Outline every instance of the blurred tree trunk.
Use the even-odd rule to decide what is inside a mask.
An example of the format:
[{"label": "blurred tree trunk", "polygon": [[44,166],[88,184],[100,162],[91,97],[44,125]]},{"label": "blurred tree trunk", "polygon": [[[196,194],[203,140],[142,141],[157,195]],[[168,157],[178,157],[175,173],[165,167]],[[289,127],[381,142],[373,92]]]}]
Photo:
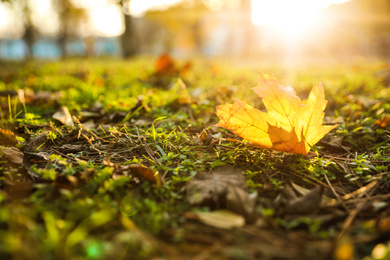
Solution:
[{"label": "blurred tree trunk", "polygon": [[14,1],[10,0],[0,0],[0,3],[7,3],[11,5],[11,7],[13,7],[18,6],[22,11],[25,16],[25,29],[22,38],[23,41],[26,45],[27,50],[24,58],[29,59],[33,58],[33,47],[35,40],[35,34],[36,32],[31,20],[31,9],[29,5],[29,1],[27,0]]},{"label": "blurred tree trunk", "polygon": [[33,53],[34,35],[34,29],[30,22],[26,26],[26,28],[22,38],[25,43],[27,47],[27,50],[26,59],[30,59],[33,58]]},{"label": "blurred tree trunk", "polygon": [[26,59],[30,59],[33,58],[33,52],[34,36],[35,30],[31,20],[31,10],[27,0],[24,0],[19,3],[21,3],[23,7],[23,11],[26,17],[25,30],[22,39],[26,45],[27,49],[27,53],[25,57]]},{"label": "blurred tree trunk", "polygon": [[61,33],[57,39],[57,43],[61,51],[61,54],[62,58],[66,58],[68,55],[66,47],[66,45],[68,37],[66,33]]},{"label": "blurred tree trunk", "polygon": [[64,58],[68,57],[68,52],[66,47],[70,37],[77,35],[76,30],[77,26],[87,18],[86,14],[86,10],[80,7],[78,7],[70,0],[57,0],[53,3],[55,3],[59,16],[62,29],[59,36],[57,41],[63,57]]},{"label": "blurred tree trunk", "polygon": [[203,36],[201,32],[202,24],[201,18],[197,19],[192,26],[193,35],[195,47],[196,54],[203,54]]},{"label": "blurred tree trunk", "polygon": [[128,58],[134,56],[138,51],[138,44],[136,31],[134,27],[134,24],[133,17],[130,15],[125,14],[124,19],[125,17],[125,30],[121,37],[122,53],[122,54],[124,58]]}]

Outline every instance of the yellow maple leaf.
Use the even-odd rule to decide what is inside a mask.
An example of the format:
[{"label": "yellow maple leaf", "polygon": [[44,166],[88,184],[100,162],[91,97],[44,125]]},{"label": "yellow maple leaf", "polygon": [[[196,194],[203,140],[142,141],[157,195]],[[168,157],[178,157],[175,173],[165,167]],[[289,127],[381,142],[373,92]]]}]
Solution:
[{"label": "yellow maple leaf", "polygon": [[260,96],[267,110],[267,113],[261,111],[240,100],[236,100],[233,104],[226,104],[218,106],[216,113],[220,120],[217,125],[227,129],[258,147],[293,153],[303,154],[307,154],[313,145],[315,144],[336,126],[323,126],[324,110],[327,103],[321,83],[313,87],[305,104],[303,104],[292,87],[289,86],[285,87],[280,85],[276,77],[267,75],[261,73],[260,82],[259,86],[252,90]]}]

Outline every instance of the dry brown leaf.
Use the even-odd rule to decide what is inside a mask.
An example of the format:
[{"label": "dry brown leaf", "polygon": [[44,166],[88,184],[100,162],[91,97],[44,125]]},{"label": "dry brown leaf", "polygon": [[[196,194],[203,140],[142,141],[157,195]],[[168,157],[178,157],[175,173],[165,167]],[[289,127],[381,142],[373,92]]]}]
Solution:
[{"label": "dry brown leaf", "polygon": [[[23,166],[27,171],[29,175],[33,178],[37,178],[41,177],[39,176],[33,171],[32,172],[31,168],[34,164],[36,168],[45,168],[48,164],[50,160],[50,155],[46,152],[42,152],[34,153],[24,152]],[[65,166],[56,165],[60,166],[62,168]]]},{"label": "dry brown leaf", "polygon": [[186,193],[187,199],[191,205],[205,205],[218,208],[223,207],[226,200],[227,189],[229,185],[234,185],[239,188],[246,189],[246,183],[245,178],[241,171],[231,166],[219,166],[221,167],[216,167],[214,171],[210,172],[199,172],[187,182],[186,189]]},{"label": "dry brown leaf", "polygon": [[5,145],[14,146],[19,143],[18,142],[15,136],[14,132],[10,131],[12,130],[5,129],[1,129],[0,127],[0,145]]},{"label": "dry brown leaf", "polygon": [[[311,192],[313,191],[308,189],[307,189],[301,186],[300,186],[293,182],[291,182],[291,187],[298,193],[302,196],[304,196]],[[331,198],[323,194],[321,200],[324,202],[328,202],[332,200]]]},{"label": "dry brown leaf", "polygon": [[230,229],[244,226],[245,224],[245,220],[243,216],[237,214],[227,210],[214,210],[216,211],[206,212],[199,212],[195,213],[198,219],[205,224],[215,227],[220,228],[226,229]]},{"label": "dry brown leaf", "polygon": [[152,169],[146,166],[141,164],[137,164],[119,165],[110,161],[108,157],[106,157],[103,162],[105,166],[114,167],[115,169],[114,176],[119,175],[126,175],[130,174],[133,176],[137,177],[141,180],[145,180],[157,184],[157,186],[160,186],[165,184],[165,180],[163,176],[159,174],[159,172]]},{"label": "dry brown leaf", "polygon": [[156,183],[156,175],[157,173],[148,167],[143,165],[135,164],[131,164],[127,166],[131,169],[131,173],[135,176],[139,177],[139,178],[147,180],[151,182]]},{"label": "dry brown leaf", "polygon": [[309,214],[315,212],[320,206],[322,198],[323,191],[322,187],[318,186],[317,186],[309,192],[302,196],[287,202],[284,206],[282,210],[283,214],[298,214],[296,215],[303,214]]},{"label": "dry brown leaf", "polygon": [[327,103],[324,96],[324,91],[321,83],[313,87],[305,104],[303,104],[291,86],[284,87],[280,85],[276,77],[263,74],[261,74],[260,85],[252,90],[261,97],[268,113],[260,111],[240,100],[236,100],[234,104],[227,104],[218,106],[216,113],[220,120],[217,125],[227,129],[258,147],[293,153],[307,154],[313,145],[317,143],[320,139],[336,126],[323,126],[324,110]]},{"label": "dry brown leaf", "polygon": [[249,194],[247,189],[245,177],[241,171],[231,166],[226,165],[217,167],[211,172],[199,172],[186,184],[186,193],[187,201],[192,205],[199,205],[208,206],[212,208],[224,208],[247,217],[251,215],[254,209],[256,196],[251,196],[254,194]]},{"label": "dry brown leaf", "polygon": [[21,166],[23,162],[24,153],[15,147],[6,147],[0,146],[0,154],[3,154],[8,162],[18,166]]},{"label": "dry brown leaf", "polygon": [[297,195],[292,188],[288,184],[279,194],[273,201],[264,200],[265,207],[272,208],[274,209],[277,216],[296,216],[315,213],[319,209],[321,205],[322,199],[323,189],[320,185],[314,188],[302,195]]},{"label": "dry brown leaf", "polygon": [[48,139],[46,134],[44,133],[35,136],[31,138],[23,148],[23,151],[32,153],[40,149],[41,150],[45,150],[43,149],[46,145],[46,143]]},{"label": "dry brown leaf", "polygon": [[55,113],[54,113],[52,117],[57,120],[61,122],[63,124],[69,126],[73,126],[74,124],[74,122],[70,113],[67,107],[63,106]]}]

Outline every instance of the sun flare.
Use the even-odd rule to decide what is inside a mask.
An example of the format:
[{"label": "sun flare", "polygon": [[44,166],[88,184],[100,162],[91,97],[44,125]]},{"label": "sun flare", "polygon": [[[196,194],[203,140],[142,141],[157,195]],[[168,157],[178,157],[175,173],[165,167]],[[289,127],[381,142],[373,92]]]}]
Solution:
[{"label": "sun flare", "polygon": [[[112,4],[108,4],[93,8],[90,12],[91,21],[96,31],[101,35],[110,37],[117,36],[124,32],[124,28],[122,18],[120,14],[121,10],[118,6]],[[107,20],[106,17],[111,17]]]},{"label": "sun flare", "polygon": [[321,18],[319,14],[322,9],[332,4],[341,3],[349,0],[319,0],[315,1],[311,0],[275,0],[271,1],[265,0],[252,0],[252,20],[257,25],[271,28],[277,31],[286,38],[297,38],[309,30],[314,28]]}]

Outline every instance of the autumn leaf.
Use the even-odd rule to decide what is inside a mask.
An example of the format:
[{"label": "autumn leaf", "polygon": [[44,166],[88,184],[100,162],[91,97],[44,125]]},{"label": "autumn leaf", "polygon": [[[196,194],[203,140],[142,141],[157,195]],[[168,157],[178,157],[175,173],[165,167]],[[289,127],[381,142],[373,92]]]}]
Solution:
[{"label": "autumn leaf", "polygon": [[156,74],[163,75],[171,75],[175,74],[177,69],[176,67],[176,63],[171,56],[166,53],[164,53],[156,60],[155,64],[155,68]]},{"label": "autumn leaf", "polygon": [[373,123],[381,128],[387,128],[390,124],[390,116],[387,116],[381,119],[376,121],[377,122]]},{"label": "autumn leaf", "polygon": [[14,132],[10,131],[12,130],[5,129],[1,129],[0,127],[0,145],[7,145],[14,146],[19,143],[18,142],[15,136]]},{"label": "autumn leaf", "polygon": [[267,75],[261,73],[259,86],[252,90],[260,96],[268,112],[263,112],[249,105],[245,101],[237,100],[232,104],[218,105],[216,113],[220,120],[217,125],[227,129],[258,147],[293,153],[303,154],[307,154],[313,145],[315,144],[336,126],[323,126],[324,110],[327,103],[325,99],[323,87],[320,83],[313,87],[306,102],[302,103],[300,99],[296,94],[295,90],[290,86],[285,87],[280,85],[276,77]]},{"label": "autumn leaf", "polygon": [[155,75],[162,76],[175,76],[182,75],[189,71],[192,67],[193,65],[191,61],[186,61],[182,66],[178,66],[176,61],[168,54],[167,53],[163,53],[163,54],[159,56],[155,62]]}]

